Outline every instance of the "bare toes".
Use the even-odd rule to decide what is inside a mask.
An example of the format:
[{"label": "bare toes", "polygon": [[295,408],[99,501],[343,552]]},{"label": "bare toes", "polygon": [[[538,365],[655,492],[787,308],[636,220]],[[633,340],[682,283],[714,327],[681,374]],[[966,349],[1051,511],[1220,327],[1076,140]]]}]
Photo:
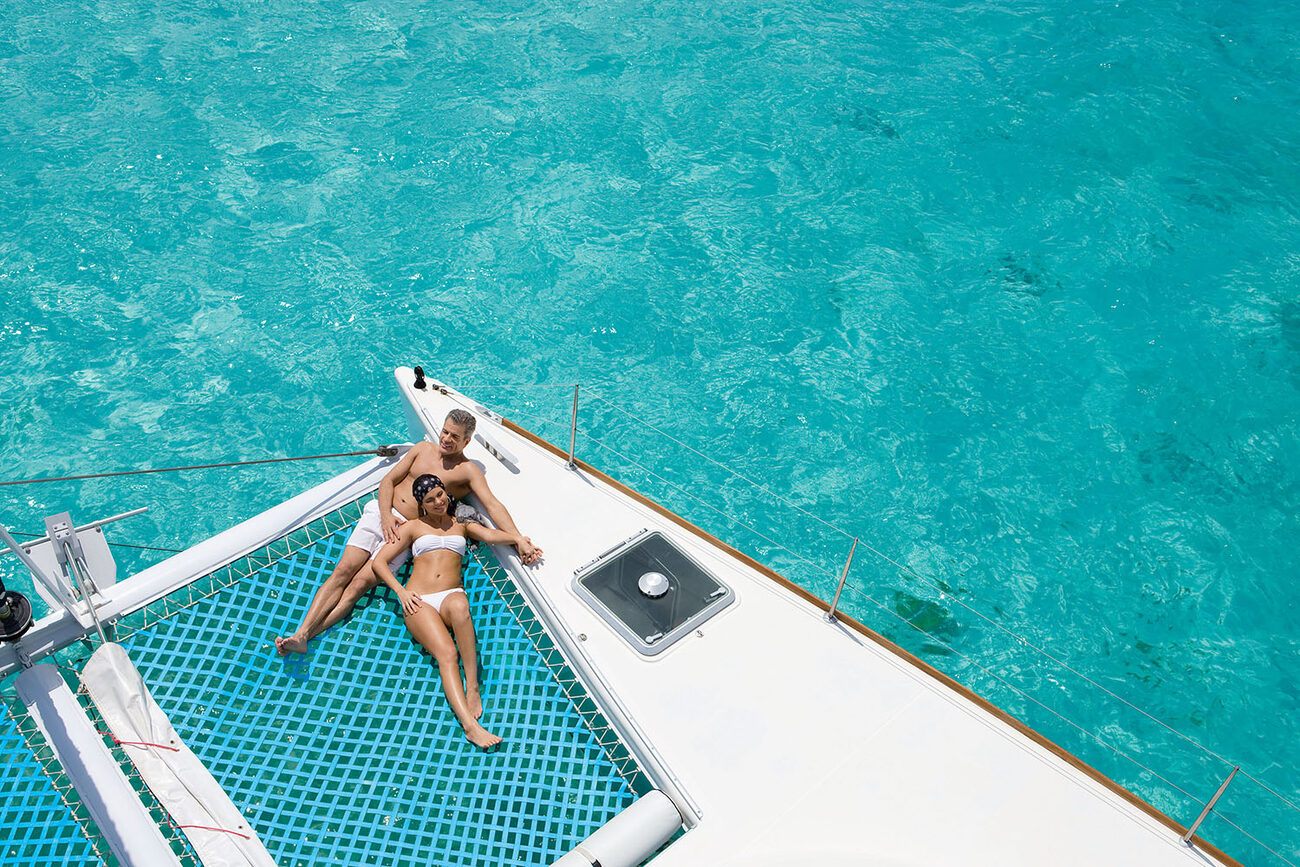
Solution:
[{"label": "bare toes", "polygon": [[283,656],[289,653],[305,653],[307,649],[307,645],[306,640],[295,635],[278,638],[275,641],[278,653]]},{"label": "bare toes", "polygon": [[475,726],[473,730],[465,730],[466,737],[474,744],[482,749],[486,750],[496,746],[502,742],[502,738],[485,730],[480,726]]}]

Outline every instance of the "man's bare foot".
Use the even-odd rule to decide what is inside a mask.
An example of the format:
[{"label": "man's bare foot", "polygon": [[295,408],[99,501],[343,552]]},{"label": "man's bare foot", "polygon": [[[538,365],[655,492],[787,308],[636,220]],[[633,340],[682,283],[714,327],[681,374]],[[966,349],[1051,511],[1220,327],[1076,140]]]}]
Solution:
[{"label": "man's bare foot", "polygon": [[482,749],[486,750],[496,746],[502,742],[502,738],[489,732],[480,725],[475,723],[464,729],[467,739]]},{"label": "man's bare foot", "polygon": [[305,653],[307,649],[307,640],[296,633],[286,637],[277,637],[274,641],[278,654],[284,656],[290,653]]},{"label": "man's bare foot", "polygon": [[483,705],[480,693],[478,689],[466,689],[466,696],[470,711],[475,720],[480,719],[483,713]]}]

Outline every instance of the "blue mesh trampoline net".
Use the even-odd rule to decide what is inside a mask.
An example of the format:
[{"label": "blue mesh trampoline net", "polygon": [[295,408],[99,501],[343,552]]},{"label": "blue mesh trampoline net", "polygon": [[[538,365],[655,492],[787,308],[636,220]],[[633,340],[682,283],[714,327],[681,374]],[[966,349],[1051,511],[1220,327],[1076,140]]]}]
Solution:
[{"label": "blue mesh trampoline net", "polygon": [[[487,554],[473,555],[464,576],[477,631],[487,727],[506,739],[494,753],[479,752],[466,741],[443,696],[435,664],[409,637],[390,594],[380,590],[363,600],[353,616],[314,642],[310,655],[278,658],[272,637],[292,628],[337,560],[362,504],[358,501],[118,622],[117,635],[176,728],[231,796],[280,865],[548,865],[624,808],[650,784],[555,648],[506,574]],[[111,855],[8,685],[4,691],[9,719],[0,731],[6,778],[0,806],[3,863],[45,865],[114,863]],[[185,863],[197,863],[187,844],[137,778],[136,785]],[[70,683],[92,647],[65,650],[58,658]]]}]

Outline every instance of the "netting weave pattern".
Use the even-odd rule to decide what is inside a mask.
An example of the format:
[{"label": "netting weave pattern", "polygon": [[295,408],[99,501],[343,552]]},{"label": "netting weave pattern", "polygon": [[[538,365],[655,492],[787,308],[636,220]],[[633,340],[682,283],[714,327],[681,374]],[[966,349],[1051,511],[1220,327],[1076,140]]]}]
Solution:
[{"label": "netting weave pattern", "polygon": [[0,863],[36,867],[95,864],[101,862],[72,815],[65,797],[45,771],[44,764],[53,761],[52,752],[35,731],[38,744],[34,753],[26,743],[34,732],[21,733],[19,726],[24,723],[34,730],[36,726],[17,708],[12,713],[5,713],[0,723]]},{"label": "netting weave pattern", "polygon": [[[280,865],[548,865],[629,804],[648,783],[554,650],[499,566],[469,559],[464,578],[477,631],[487,727],[507,739],[497,751],[483,754],[467,742],[445,701],[435,664],[409,637],[390,594],[382,590],[363,600],[353,617],[313,642],[311,654],[282,659],[273,652],[272,637],[292,629],[340,555],[360,505],[354,504],[341,513],[197,582],[123,621],[117,633],[163,710],[250,821]],[[73,842],[85,858],[30,863],[98,863],[83,836]],[[64,824],[77,829],[64,808]]]}]

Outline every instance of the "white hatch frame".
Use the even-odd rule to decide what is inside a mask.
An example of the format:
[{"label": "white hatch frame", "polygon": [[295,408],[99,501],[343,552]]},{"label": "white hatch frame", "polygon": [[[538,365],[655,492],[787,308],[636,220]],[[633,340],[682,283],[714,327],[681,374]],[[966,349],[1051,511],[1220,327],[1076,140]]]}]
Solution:
[{"label": "white hatch frame", "polygon": [[[657,530],[643,529],[577,570],[574,575],[572,585],[575,592],[590,605],[608,626],[620,635],[636,650],[644,656],[655,656],[670,648],[679,640],[700,627],[735,601],[735,593],[711,571],[688,553],[677,547],[668,536]],[[646,636],[637,633],[588,586],[586,579],[633,549],[648,543],[655,539],[662,539],[684,557],[688,563],[717,584],[717,589],[704,606],[671,630]]]}]

